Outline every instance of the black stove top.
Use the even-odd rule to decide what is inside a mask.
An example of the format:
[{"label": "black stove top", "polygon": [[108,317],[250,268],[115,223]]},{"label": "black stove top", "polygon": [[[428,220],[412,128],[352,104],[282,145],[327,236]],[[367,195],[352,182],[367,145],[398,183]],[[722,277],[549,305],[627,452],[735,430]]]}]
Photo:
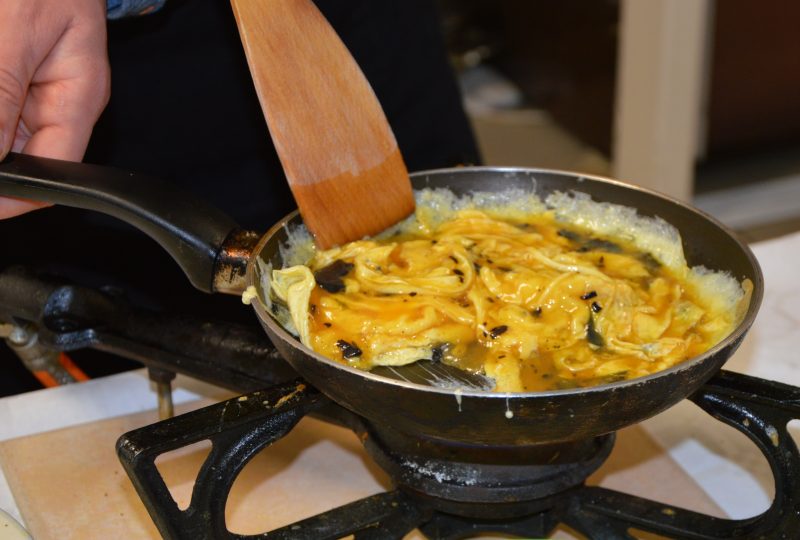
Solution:
[{"label": "black stove top", "polygon": [[[717,518],[603,488],[585,485],[585,479],[604,462],[614,443],[614,434],[555,444],[503,447],[456,444],[372,424],[337,404],[303,381],[284,363],[257,327],[163,315],[135,308],[117,294],[42,279],[18,268],[0,273],[0,320],[36,332],[41,345],[55,351],[95,348],[144,363],[163,385],[175,371],[242,392],[242,396],[125,434],[118,441],[119,457],[162,536],[172,539],[223,538],[273,538],[330,539],[353,535],[360,540],[401,538],[416,528],[430,539],[461,539],[491,532],[526,538],[546,537],[561,523],[591,539],[633,539],[631,529],[647,531],[669,538],[704,539],[800,539],[800,454],[785,425],[800,416],[800,388],[723,371],[689,398],[710,415],[744,433],[764,454],[774,474],[776,498],[763,514],[741,521]],[[361,438],[368,453],[391,477],[394,489],[261,535],[243,536],[228,532],[225,523],[225,505],[235,478],[253,456],[288,433],[307,414],[349,428]],[[182,510],[175,504],[154,463],[158,455],[208,439],[213,448],[198,474],[190,505]]]}]

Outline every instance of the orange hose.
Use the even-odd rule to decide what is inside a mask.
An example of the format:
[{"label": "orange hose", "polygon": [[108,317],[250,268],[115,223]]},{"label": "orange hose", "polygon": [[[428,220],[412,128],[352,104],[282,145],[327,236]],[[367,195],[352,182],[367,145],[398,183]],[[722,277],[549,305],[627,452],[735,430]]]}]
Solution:
[{"label": "orange hose", "polygon": [[58,360],[61,365],[76,381],[81,382],[85,382],[91,378],[73,362],[66,353],[62,352],[59,355]]},{"label": "orange hose", "polygon": [[47,388],[55,387],[59,385],[58,381],[48,372],[43,370],[33,372],[33,375],[39,380],[41,384]]},{"label": "orange hose", "polygon": [[[64,370],[65,370],[78,382],[85,382],[91,378],[73,362],[66,353],[61,352],[58,357],[58,362]],[[33,372],[33,374],[45,388],[50,388],[60,386],[59,382],[47,371],[42,370]]]}]

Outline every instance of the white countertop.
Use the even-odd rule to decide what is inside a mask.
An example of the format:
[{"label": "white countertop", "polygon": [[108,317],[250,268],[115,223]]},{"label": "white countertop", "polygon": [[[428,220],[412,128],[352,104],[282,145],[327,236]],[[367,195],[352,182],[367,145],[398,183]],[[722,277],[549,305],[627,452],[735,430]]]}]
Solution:
[{"label": "white countertop", "polygon": [[[730,517],[741,518],[755,515],[767,508],[771,499],[772,476],[760,452],[741,434],[709,417],[690,402],[684,401],[669,410],[643,423],[645,429]],[[753,249],[764,271],[766,287],[764,299],[758,318],[739,351],[726,364],[725,369],[800,386],[800,355],[797,351],[797,339],[800,335],[800,283],[797,278],[797,269],[800,264],[800,233],[753,245]],[[143,369],[94,380],[81,384],[42,390],[0,399],[0,441],[154,408],[157,399]],[[177,377],[174,397],[176,404],[204,397],[223,399],[231,395],[225,391],[184,377]],[[20,520],[20,515],[4,477],[0,469],[0,508]],[[795,440],[800,441],[800,421],[789,424]]]}]

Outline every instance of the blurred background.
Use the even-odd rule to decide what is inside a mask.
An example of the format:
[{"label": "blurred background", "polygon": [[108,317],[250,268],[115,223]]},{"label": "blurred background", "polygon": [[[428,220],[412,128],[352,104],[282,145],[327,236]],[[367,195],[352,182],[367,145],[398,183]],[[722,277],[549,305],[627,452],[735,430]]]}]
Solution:
[{"label": "blurred background", "polygon": [[568,0],[563,2],[518,0],[440,0],[448,47],[465,96],[465,102],[486,164],[549,167],[613,176],[695,203],[753,242],[800,229],[800,34],[795,23],[800,19],[800,4],[791,0],[691,0]]}]

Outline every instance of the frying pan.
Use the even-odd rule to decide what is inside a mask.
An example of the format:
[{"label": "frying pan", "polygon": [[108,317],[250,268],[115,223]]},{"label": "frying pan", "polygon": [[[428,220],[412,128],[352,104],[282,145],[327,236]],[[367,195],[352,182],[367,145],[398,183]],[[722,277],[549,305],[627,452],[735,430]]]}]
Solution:
[{"label": "frying pan", "polygon": [[[316,354],[283,329],[259,301],[252,302],[256,315],[278,350],[299,374],[334,401],[383,427],[425,438],[445,440],[464,445],[513,446],[579,440],[608,433],[651,417],[691,394],[719,370],[738,347],[755,318],[763,293],[763,276],[752,252],[717,221],[678,201],[650,191],[601,177],[541,169],[475,167],[424,171],[411,175],[414,188],[447,188],[459,195],[477,191],[526,190],[544,197],[554,191],[587,193],[595,200],[635,207],[642,216],[659,216],[680,230],[688,264],[729,271],[737,280],[750,279],[755,287],[744,318],[731,334],[707,352],[664,371],[640,378],[595,387],[523,393],[495,393],[466,388],[454,389],[401,380],[349,367]],[[303,223],[295,211],[262,235],[242,230],[226,215],[165,182],[116,169],[12,154],[0,166],[0,195],[21,197],[95,210],[115,216],[141,229],[162,245],[179,264],[195,287],[207,292],[240,293],[250,284],[262,294],[262,261],[281,268],[282,245],[287,241],[288,230]]]}]

